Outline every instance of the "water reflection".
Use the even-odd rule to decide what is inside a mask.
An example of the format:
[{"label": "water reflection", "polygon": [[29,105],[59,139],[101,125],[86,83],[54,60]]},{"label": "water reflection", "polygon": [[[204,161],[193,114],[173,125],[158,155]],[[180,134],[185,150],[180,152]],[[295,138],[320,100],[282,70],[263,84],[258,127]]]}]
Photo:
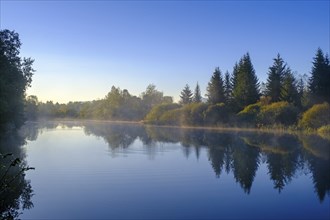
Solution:
[{"label": "water reflection", "polygon": [[32,140],[37,138],[37,126],[29,125],[25,130],[17,131],[0,135],[0,219],[12,219],[16,218],[21,214],[19,210],[24,209],[29,209],[33,207],[32,199],[33,191],[29,180],[25,179],[25,171],[30,169],[27,165],[25,159],[25,153],[22,149],[22,147],[25,143],[26,138]]},{"label": "water reflection", "polygon": [[266,163],[269,177],[273,184],[274,189],[281,193],[285,186],[290,183],[293,177],[300,173],[311,174],[313,180],[315,191],[321,201],[325,199],[326,194],[330,195],[330,141],[326,139],[316,136],[262,133],[248,132],[226,132],[191,129],[193,130],[164,127],[160,128],[148,126],[113,124],[87,124],[84,125],[85,134],[94,135],[102,138],[108,143],[110,150],[114,150],[122,148],[128,148],[138,139],[146,146],[152,147],[162,143],[177,143],[182,145],[185,157],[189,157],[193,151],[198,160],[201,148],[206,148],[208,151],[208,157],[211,165],[217,178],[221,178],[222,172],[232,173],[236,181],[246,193],[250,193],[260,163]]}]

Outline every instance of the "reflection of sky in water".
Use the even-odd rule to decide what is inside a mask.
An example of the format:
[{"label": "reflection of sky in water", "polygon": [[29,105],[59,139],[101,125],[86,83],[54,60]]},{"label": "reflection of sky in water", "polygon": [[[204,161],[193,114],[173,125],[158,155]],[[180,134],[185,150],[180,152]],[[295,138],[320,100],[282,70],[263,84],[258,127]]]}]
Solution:
[{"label": "reflection of sky in water", "polygon": [[[247,163],[241,166],[237,160],[232,164],[227,173],[221,157],[224,147],[219,143],[214,143],[218,148],[199,147],[197,151],[195,146],[183,147],[180,143],[152,142],[152,144],[144,144],[141,137],[133,138],[129,146],[111,148],[106,140],[112,140],[118,145],[117,136],[109,137],[103,137],[98,132],[107,128],[108,124],[98,130],[98,125],[92,125],[87,133],[92,135],[86,135],[87,126],[83,128],[75,126],[73,128],[58,126],[54,129],[44,130],[35,141],[30,142],[25,146],[28,164],[37,170],[27,172],[27,179],[30,179],[35,194],[33,198],[34,208],[25,210],[21,218],[126,218],[256,218],[314,218],[329,218],[329,198],[328,194],[321,203],[314,189],[312,173],[304,173],[307,168],[297,168],[290,180],[286,182],[281,192],[274,188],[274,183],[271,179],[266,155],[261,155],[257,148],[252,147],[257,154],[258,165],[249,194],[242,189],[242,185],[250,172],[242,172],[237,170],[252,169],[246,165],[251,163],[244,156],[252,154],[247,146],[234,147],[227,149],[233,149],[233,155],[243,157],[242,161]],[[221,166],[219,178],[217,178],[214,170],[217,163],[219,157]],[[123,127],[115,128],[112,132],[122,132]],[[137,130],[131,132],[139,135],[141,131],[137,125]],[[283,159],[282,167],[289,161]],[[131,130],[125,130],[129,136]],[[233,164],[238,167],[232,168]]]}]

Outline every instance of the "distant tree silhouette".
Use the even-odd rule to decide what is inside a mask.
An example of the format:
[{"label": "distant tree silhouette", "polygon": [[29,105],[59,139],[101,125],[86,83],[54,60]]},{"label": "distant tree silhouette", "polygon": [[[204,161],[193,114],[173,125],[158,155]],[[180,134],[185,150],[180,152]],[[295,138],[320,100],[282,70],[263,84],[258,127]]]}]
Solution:
[{"label": "distant tree silhouette", "polygon": [[283,77],[283,83],[281,91],[281,100],[284,101],[295,104],[295,105],[299,105],[300,102],[299,97],[296,80],[290,69],[288,68],[284,74]]},{"label": "distant tree silhouette", "polygon": [[275,59],[274,57],[274,62],[272,66],[270,67],[269,68],[268,76],[266,84],[265,93],[265,95],[271,97],[271,101],[273,102],[277,102],[281,100],[281,94],[283,83],[283,81],[284,75],[287,70],[286,64],[285,64],[283,60],[280,56],[280,54],[279,53]]},{"label": "distant tree silhouette", "polygon": [[181,92],[180,99],[180,104],[184,104],[183,105],[191,103],[193,99],[193,94],[188,84],[186,84],[184,88]]},{"label": "distant tree silhouette", "polygon": [[219,67],[217,67],[214,72],[209,83],[208,84],[207,88],[207,92],[206,96],[208,97],[208,103],[213,104],[221,103],[225,102],[224,88],[224,84],[223,81]]},{"label": "distant tree silhouette", "polygon": [[202,102],[202,98],[200,88],[198,82],[197,82],[194,92],[193,98],[193,102],[198,103]]},{"label": "distant tree silhouette", "polygon": [[309,85],[309,89],[313,99],[315,103],[317,103],[325,101],[330,102],[330,65],[328,55],[324,56],[323,52],[319,47],[314,58]]},{"label": "distant tree silhouette", "polygon": [[233,72],[232,81],[233,89],[232,94],[236,105],[239,110],[243,109],[247,105],[255,103],[259,98],[259,85],[257,77],[250,58],[249,53],[246,53],[240,60],[238,64],[235,64]]},{"label": "distant tree silhouette", "polygon": [[224,85],[224,89],[225,103],[228,104],[231,102],[232,96],[232,88],[230,75],[228,71],[226,71],[225,76]]}]

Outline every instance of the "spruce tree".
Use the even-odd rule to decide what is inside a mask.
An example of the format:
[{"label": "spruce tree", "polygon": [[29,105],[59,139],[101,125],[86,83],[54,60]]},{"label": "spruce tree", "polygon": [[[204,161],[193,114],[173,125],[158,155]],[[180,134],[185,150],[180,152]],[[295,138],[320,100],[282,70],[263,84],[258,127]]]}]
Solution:
[{"label": "spruce tree", "polygon": [[199,85],[197,81],[197,83],[194,91],[193,102],[198,103],[202,102],[202,98]]},{"label": "spruce tree", "polygon": [[266,84],[265,95],[271,97],[271,101],[273,102],[277,102],[281,100],[281,93],[283,81],[283,79],[286,69],[287,71],[286,65],[280,56],[279,53],[275,59],[274,57],[274,62],[272,66],[270,67],[269,68],[267,83]]},{"label": "spruce tree", "polygon": [[231,99],[231,96],[232,88],[230,75],[228,71],[226,71],[225,75],[224,90],[225,101],[226,103],[230,103]]},{"label": "spruce tree", "polygon": [[208,97],[208,102],[211,104],[221,103],[225,102],[224,90],[224,86],[223,81],[219,67],[217,67],[214,72],[209,83],[208,82],[207,92],[206,96]]},{"label": "spruce tree", "polygon": [[321,102],[326,101],[330,102],[330,68],[329,59],[327,55],[325,56],[324,57],[323,52],[319,47],[314,58],[309,85],[309,90],[314,102]]},{"label": "spruce tree", "polygon": [[241,109],[250,104],[256,103],[259,98],[259,85],[257,77],[250,58],[249,54],[247,52],[241,59],[238,64],[235,64],[233,74],[232,86],[233,85],[232,95],[234,99],[236,105],[238,109]]},{"label": "spruce tree", "polygon": [[289,68],[288,67],[284,74],[283,79],[283,83],[281,91],[281,101],[288,101],[286,102],[292,103],[296,105],[299,105],[300,101],[299,102],[299,97],[296,80],[294,76]]},{"label": "spruce tree", "polygon": [[193,95],[188,84],[186,84],[186,85],[182,91],[181,92],[180,99],[181,97],[180,103],[186,105],[184,104],[188,104],[192,102],[192,99]]}]

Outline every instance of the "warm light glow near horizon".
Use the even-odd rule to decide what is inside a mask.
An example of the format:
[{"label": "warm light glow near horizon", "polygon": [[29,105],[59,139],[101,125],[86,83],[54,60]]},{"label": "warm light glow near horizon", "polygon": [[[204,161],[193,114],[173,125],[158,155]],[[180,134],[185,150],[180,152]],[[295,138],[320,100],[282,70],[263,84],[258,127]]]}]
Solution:
[{"label": "warm light glow near horizon", "polygon": [[256,1],[182,2],[147,2],[79,1],[1,1],[0,28],[14,30],[19,34],[22,42],[21,55],[35,59],[34,67],[37,71],[33,78],[32,87],[28,89],[27,95],[35,95],[42,101],[51,100],[55,102],[66,103],[70,101],[89,101],[104,98],[113,85],[127,90],[132,94],[138,96],[145,90],[148,84],[153,84],[166,95],[172,96],[176,102],[183,87],[187,84],[193,89],[198,81],[203,96],[206,92],[207,84],[215,67],[219,66],[222,72],[231,71],[234,65],[245,53],[249,52],[259,80],[264,82],[267,77],[268,68],[272,65],[273,58],[279,53],[297,75],[309,74],[316,50],[319,46],[325,53],[329,53],[330,25],[329,1],[274,1],[266,2]]}]

